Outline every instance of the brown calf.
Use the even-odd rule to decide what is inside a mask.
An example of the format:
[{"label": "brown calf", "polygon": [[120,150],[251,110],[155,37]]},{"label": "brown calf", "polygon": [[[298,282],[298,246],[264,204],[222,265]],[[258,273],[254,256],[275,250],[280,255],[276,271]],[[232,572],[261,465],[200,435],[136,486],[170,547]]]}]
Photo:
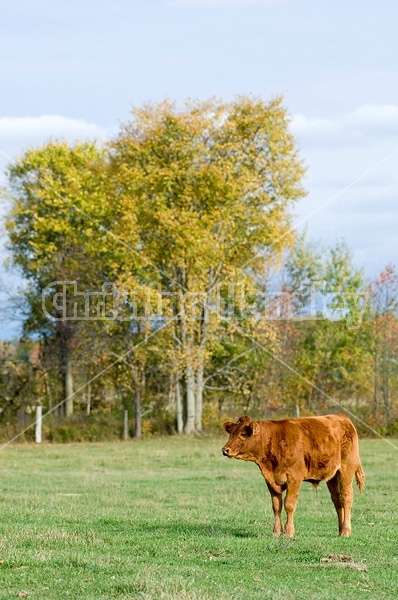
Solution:
[{"label": "brown calf", "polygon": [[283,531],[281,520],[282,502],[282,493],[286,490],[284,505],[287,515],[285,534],[290,537],[294,537],[294,525],[293,518],[302,481],[308,481],[316,485],[321,481],[326,481],[338,516],[339,532],[341,536],[349,537],[351,532],[351,511],[353,499],[352,483],[355,476],[360,492],[363,491],[365,478],[359,455],[358,439],[355,427],[344,414],[315,417],[262,421],[254,421],[248,416],[241,416],[236,424],[227,420],[222,427],[231,435],[228,442],[222,450],[224,456],[255,462],[260,469],[271,495],[274,515],[273,535],[280,535]]}]

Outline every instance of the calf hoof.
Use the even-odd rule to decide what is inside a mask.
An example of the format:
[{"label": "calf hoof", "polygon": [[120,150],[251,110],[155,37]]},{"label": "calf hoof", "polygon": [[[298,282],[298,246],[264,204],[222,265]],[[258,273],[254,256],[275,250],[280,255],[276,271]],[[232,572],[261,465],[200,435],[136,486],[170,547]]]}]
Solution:
[{"label": "calf hoof", "polygon": [[342,537],[348,537],[346,538],[350,537],[351,533],[351,530],[349,529],[343,529],[340,533],[339,535]]},{"label": "calf hoof", "polygon": [[290,538],[293,538],[294,537],[294,533],[295,533],[294,529],[290,529],[286,528],[285,533],[286,536]]},{"label": "calf hoof", "polygon": [[282,534],[282,530],[278,529],[274,529],[273,531],[273,535],[274,537],[278,537]]}]

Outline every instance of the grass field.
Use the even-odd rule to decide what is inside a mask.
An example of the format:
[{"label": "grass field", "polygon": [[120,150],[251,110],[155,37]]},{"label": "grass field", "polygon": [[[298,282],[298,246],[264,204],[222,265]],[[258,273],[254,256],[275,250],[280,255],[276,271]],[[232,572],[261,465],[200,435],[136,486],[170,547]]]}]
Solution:
[{"label": "grass field", "polygon": [[[398,598],[398,468],[398,451],[382,441],[366,440],[361,442],[362,461],[368,478],[364,496],[355,493],[352,538],[345,539],[337,537],[337,519],[325,485],[316,494],[309,484],[303,484],[295,520],[296,539],[272,538],[270,498],[256,465],[223,458],[220,450],[225,439],[189,439],[163,438],[123,443],[12,446],[0,454],[1,471],[0,598],[28,597],[34,599],[105,599],[118,598],[169,599],[303,599]],[[328,558],[330,554],[350,556],[348,564]]]}]

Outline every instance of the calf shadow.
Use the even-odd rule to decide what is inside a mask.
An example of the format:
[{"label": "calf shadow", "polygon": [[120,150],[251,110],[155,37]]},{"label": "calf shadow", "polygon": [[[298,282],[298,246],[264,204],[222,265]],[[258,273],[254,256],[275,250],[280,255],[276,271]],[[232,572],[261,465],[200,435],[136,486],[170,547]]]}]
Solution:
[{"label": "calf shadow", "polygon": [[199,536],[208,537],[217,537],[221,536],[237,538],[256,538],[261,537],[265,533],[269,534],[270,527],[266,525],[260,526],[253,525],[239,526],[241,527],[224,525],[199,523],[195,524],[178,521],[173,521],[158,525],[152,524],[138,523],[133,526],[134,530],[151,534],[179,535],[183,537]]}]

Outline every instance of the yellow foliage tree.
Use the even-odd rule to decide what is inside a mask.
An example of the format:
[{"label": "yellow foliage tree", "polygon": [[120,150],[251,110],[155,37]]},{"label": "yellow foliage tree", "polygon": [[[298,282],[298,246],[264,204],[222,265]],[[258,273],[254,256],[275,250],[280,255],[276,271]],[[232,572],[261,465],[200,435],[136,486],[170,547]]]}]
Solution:
[{"label": "yellow foliage tree", "polygon": [[136,280],[137,254],[143,280],[159,284],[163,302],[164,318],[173,319],[175,343],[172,350],[172,358],[175,365],[177,406],[182,395],[184,432],[189,433],[202,430],[203,379],[209,341],[225,318],[225,308],[216,300],[223,297],[224,284],[240,286],[246,299],[255,289],[257,278],[271,261],[276,262],[283,248],[294,241],[294,233],[291,228],[291,207],[304,193],[301,182],[304,171],[289,129],[289,119],[279,97],[268,103],[243,96],[232,103],[190,101],[181,109],[167,101],[157,105],[149,105],[134,110],[132,120],[124,124],[119,135],[111,145],[111,170],[115,200],[121,216],[112,231],[125,242],[121,260],[124,282],[128,287],[130,271],[132,286]]}]

